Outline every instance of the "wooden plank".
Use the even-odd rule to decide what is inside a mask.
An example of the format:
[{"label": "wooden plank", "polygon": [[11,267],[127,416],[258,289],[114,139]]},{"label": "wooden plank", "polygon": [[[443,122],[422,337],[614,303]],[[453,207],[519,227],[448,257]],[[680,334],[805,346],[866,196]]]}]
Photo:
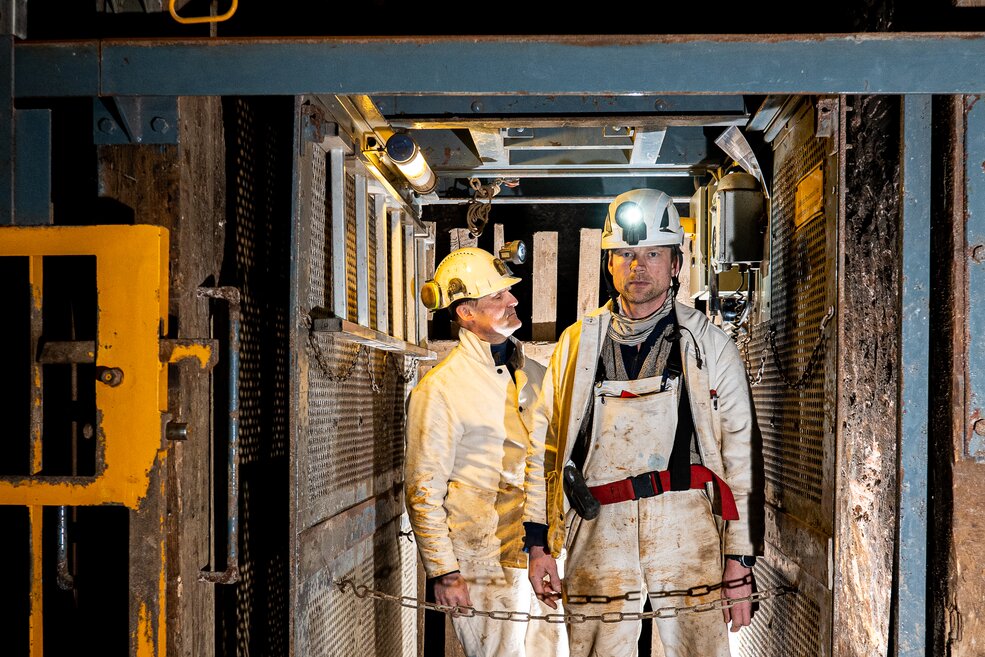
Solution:
[{"label": "wooden plank", "polygon": [[500,250],[505,243],[504,232],[504,228],[502,224],[494,224],[494,242],[493,253],[498,256]]},{"label": "wooden plank", "polygon": [[450,250],[453,251],[462,248],[478,246],[478,239],[474,237],[470,237],[470,230],[457,228],[449,230],[450,240]]},{"label": "wooden plank", "polygon": [[579,275],[577,296],[576,319],[580,318],[601,305],[599,287],[600,289],[601,235],[601,229],[593,228],[582,228],[580,232],[579,267]]},{"label": "wooden plank", "polygon": [[556,231],[544,231],[534,233],[532,292],[532,340],[537,341],[552,341],[556,339],[557,272],[557,255],[558,235]]}]

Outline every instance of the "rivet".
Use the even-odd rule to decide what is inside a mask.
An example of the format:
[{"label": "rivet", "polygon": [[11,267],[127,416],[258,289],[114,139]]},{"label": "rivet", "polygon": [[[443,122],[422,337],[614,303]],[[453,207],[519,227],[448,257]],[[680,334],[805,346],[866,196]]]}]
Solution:
[{"label": "rivet", "polygon": [[483,111],[483,105],[481,101],[476,100],[472,102],[470,107],[472,111],[478,113]]},{"label": "rivet", "polygon": [[109,134],[113,133],[116,129],[116,125],[114,121],[109,118],[103,117],[97,122],[97,126],[100,132],[105,134]]},{"label": "rivet", "polygon": [[973,426],[974,432],[979,436],[985,437],[985,419],[978,419]]},{"label": "rivet", "polygon": [[155,132],[163,134],[167,132],[170,128],[168,121],[162,117],[154,117],[151,122],[151,129]]}]

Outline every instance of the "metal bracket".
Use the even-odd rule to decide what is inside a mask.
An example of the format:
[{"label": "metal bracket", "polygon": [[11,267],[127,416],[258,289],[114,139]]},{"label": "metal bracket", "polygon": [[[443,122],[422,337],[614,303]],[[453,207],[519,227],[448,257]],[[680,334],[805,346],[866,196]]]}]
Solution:
[{"label": "metal bracket", "polygon": [[142,96],[138,97],[119,96],[95,98],[93,108],[93,143],[105,145],[116,144],[179,144],[178,115],[177,98],[168,96]]}]

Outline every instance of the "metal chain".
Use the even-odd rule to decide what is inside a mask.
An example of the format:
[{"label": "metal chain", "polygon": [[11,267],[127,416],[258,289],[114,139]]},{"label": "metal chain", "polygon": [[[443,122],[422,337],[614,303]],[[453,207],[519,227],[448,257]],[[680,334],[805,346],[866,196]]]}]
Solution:
[{"label": "metal chain", "polygon": [[[397,596],[357,584],[346,578],[333,580],[342,593],[349,589],[359,598],[368,598],[396,603],[403,607],[417,609],[426,609],[462,617],[482,616],[497,620],[524,622],[538,620],[550,623],[582,623],[592,621],[611,623],[657,618],[671,618],[687,614],[726,609],[744,602],[755,602],[797,592],[795,587],[779,585],[739,598],[715,600],[695,605],[675,606],[666,606],[643,612],[605,612],[601,614],[562,613],[541,615],[520,611],[484,611],[470,607],[452,606],[423,601],[411,596]],[[641,593],[637,591],[618,596],[582,596],[592,601],[639,600]],[[651,598],[684,593],[676,591],[650,595]],[[704,586],[693,589],[707,589],[706,593],[718,587]]]},{"label": "metal chain", "polygon": [[[803,390],[809,385],[810,379],[819,361],[827,338],[826,327],[835,314],[834,306],[829,306],[827,313],[822,319],[819,326],[819,334],[806,365],[796,381],[791,380],[779,355],[776,345],[776,328],[770,324],[767,334],[768,343],[778,372],[784,384],[790,388],[798,390]],[[761,381],[766,357],[765,349],[763,359],[757,377],[753,385],[757,384]]]},{"label": "metal chain", "polygon": [[[361,356],[365,351],[366,357],[366,370],[370,380],[371,387],[374,393],[379,393],[384,390],[387,379],[387,374],[392,370],[398,383],[403,383],[410,379],[410,372],[406,365],[401,369],[396,363],[396,357],[389,352],[384,354],[384,370],[382,379],[378,379],[369,350],[365,345],[359,344],[351,360],[346,364],[337,370],[331,367],[329,361],[317,339],[317,332],[311,330],[311,317],[306,315],[303,322],[308,331],[308,344],[310,352],[322,373],[331,380],[340,383],[350,379]],[[414,358],[411,363],[416,364],[418,359]]]}]

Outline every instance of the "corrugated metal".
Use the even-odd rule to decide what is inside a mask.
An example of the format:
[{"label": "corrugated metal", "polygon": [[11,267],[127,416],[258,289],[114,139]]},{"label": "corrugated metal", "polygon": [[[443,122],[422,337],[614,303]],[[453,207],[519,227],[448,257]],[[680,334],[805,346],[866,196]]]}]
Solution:
[{"label": "corrugated metal", "polygon": [[[834,273],[826,271],[824,217],[820,215],[795,230],[794,221],[796,183],[822,161],[821,140],[809,139],[794,155],[778,167],[774,188],[772,227],[772,324],[775,330],[776,350],[788,381],[796,382],[806,366],[820,334],[820,323],[826,312],[826,278]],[[799,496],[814,504],[820,504],[822,494],[824,397],[824,377],[811,376],[800,390],[789,387],[781,377],[776,360],[770,352],[761,383],[753,389],[763,440],[766,480],[778,491]],[[770,349],[766,333],[768,326],[755,326],[756,350]]]},{"label": "corrugated metal", "polygon": [[[757,566],[756,575],[760,589],[791,582],[776,566],[778,562],[796,561],[798,554],[825,554],[831,530],[831,510],[826,508],[834,482],[824,480],[832,473],[833,450],[825,448],[825,417],[834,410],[826,407],[826,398],[833,399],[824,372],[830,361],[826,351],[818,351],[816,364],[810,364],[822,330],[822,322],[828,310],[833,271],[826,226],[833,224],[827,211],[796,227],[795,219],[798,185],[816,166],[825,166],[826,140],[815,138],[810,111],[795,119],[776,155],[771,210],[770,296],[771,320],[751,327],[751,339],[743,348],[754,384],[752,390],[762,441],[768,528],[790,515],[812,531],[800,536],[778,534],[775,529],[769,535],[765,559]],[[744,657],[781,654],[797,657],[819,657],[831,653],[825,628],[830,627],[831,601],[825,585],[816,581],[817,564],[813,563],[798,574],[798,593],[763,601],[751,627],[741,633],[738,644]]]}]

